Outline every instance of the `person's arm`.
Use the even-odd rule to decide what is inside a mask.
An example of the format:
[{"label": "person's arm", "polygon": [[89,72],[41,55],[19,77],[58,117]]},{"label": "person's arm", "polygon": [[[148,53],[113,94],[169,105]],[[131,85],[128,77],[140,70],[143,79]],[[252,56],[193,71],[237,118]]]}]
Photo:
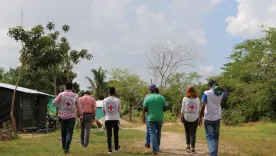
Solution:
[{"label": "person's arm", "polygon": [[92,99],[92,114],[96,115],[96,108],[97,110],[96,105],[96,101],[93,97]]},{"label": "person's arm", "polygon": [[201,107],[199,112],[199,116],[198,125],[201,126],[202,124],[202,119],[204,115],[205,106],[207,102],[207,95],[204,93],[202,97],[201,103]]},{"label": "person's arm", "polygon": [[143,106],[143,110],[142,123],[145,123],[146,121],[146,112],[148,112],[148,100],[145,100]]},{"label": "person's arm", "polygon": [[182,102],[181,115],[180,117],[181,123],[184,123],[183,117],[184,115],[185,105],[184,100],[185,102],[185,97],[184,97]]},{"label": "person's arm", "polygon": [[103,100],[103,103],[102,110],[104,114],[105,115],[106,115],[105,104],[105,100]]},{"label": "person's arm", "polygon": [[83,114],[82,107],[80,101],[78,97],[76,97],[76,102],[75,102],[77,110],[77,113],[80,117],[81,119]]},{"label": "person's arm", "polygon": [[60,92],[56,98],[55,98],[53,102],[53,106],[58,106],[59,102],[60,103],[62,96],[62,94]]},{"label": "person's arm", "polygon": [[118,99],[118,103],[119,101],[118,106],[118,112],[120,115],[121,109],[121,101],[122,100]]},{"label": "person's arm", "polygon": [[164,101],[163,106],[163,112],[167,111],[169,109],[168,106],[168,105],[165,98],[163,96]]}]

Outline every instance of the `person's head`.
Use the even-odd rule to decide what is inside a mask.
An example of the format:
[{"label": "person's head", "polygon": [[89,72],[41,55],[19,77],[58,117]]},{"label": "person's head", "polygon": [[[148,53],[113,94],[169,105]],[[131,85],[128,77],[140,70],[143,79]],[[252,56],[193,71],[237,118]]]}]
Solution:
[{"label": "person's head", "polygon": [[83,93],[86,95],[90,95],[90,90],[89,92],[88,90]]},{"label": "person's head", "polygon": [[211,88],[218,83],[216,81],[211,79],[211,80],[208,81],[208,87]]},{"label": "person's head", "polygon": [[156,88],[155,91],[155,93],[159,94],[159,88]]},{"label": "person's head", "polygon": [[66,82],[65,85],[65,89],[68,90],[72,90],[73,86],[73,83],[71,82]]},{"label": "person's head", "polygon": [[192,98],[197,98],[198,96],[198,95],[194,86],[191,85],[187,87],[189,88],[186,89],[185,97]]},{"label": "person's head", "polygon": [[114,87],[110,87],[108,91],[109,95],[111,96],[115,96],[116,95],[116,91]]},{"label": "person's head", "polygon": [[155,84],[150,84],[149,86],[149,90],[151,93],[155,93],[156,92],[156,88],[157,88]]}]

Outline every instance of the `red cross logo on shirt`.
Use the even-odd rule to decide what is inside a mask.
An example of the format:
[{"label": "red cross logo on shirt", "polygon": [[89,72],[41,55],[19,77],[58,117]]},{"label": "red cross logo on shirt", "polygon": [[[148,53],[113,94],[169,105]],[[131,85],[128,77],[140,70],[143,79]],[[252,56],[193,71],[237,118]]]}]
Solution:
[{"label": "red cross logo on shirt", "polygon": [[189,107],[192,111],[195,109],[194,105],[193,105]]},{"label": "red cross logo on shirt", "polygon": [[109,105],[108,108],[110,111],[113,111],[113,107],[114,109],[113,105]]},{"label": "red cross logo on shirt", "polygon": [[71,105],[69,101],[67,101],[66,106],[69,107]]}]

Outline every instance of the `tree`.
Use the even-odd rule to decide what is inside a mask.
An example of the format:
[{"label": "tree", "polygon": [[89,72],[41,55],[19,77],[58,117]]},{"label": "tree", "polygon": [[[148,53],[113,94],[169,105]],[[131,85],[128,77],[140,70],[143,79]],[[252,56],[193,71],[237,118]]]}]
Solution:
[{"label": "tree", "polygon": [[[15,41],[20,41],[22,45],[22,49],[20,51],[20,60],[21,64],[15,85],[16,86],[14,90],[11,106],[11,113],[12,126],[13,132],[17,132],[16,123],[15,119],[13,115],[14,103],[17,87],[20,79],[22,68],[25,66],[35,69],[48,69],[57,65],[61,63],[63,59],[64,55],[61,53],[62,51],[56,49],[56,42],[52,35],[45,35],[45,31],[42,25],[37,25],[30,30],[26,30],[19,26],[12,28],[9,29],[8,34],[11,38],[15,39]],[[57,38],[58,34],[56,34]]]},{"label": "tree", "polygon": [[2,81],[4,73],[4,68],[2,66],[0,69],[0,83]]},{"label": "tree", "polygon": [[146,57],[148,58],[147,67],[151,73],[151,74],[156,80],[160,79],[160,91],[162,91],[164,87],[166,87],[168,83],[169,78],[174,74],[176,73],[179,68],[179,67],[184,66],[191,65],[191,61],[195,59],[190,50],[186,47],[181,45],[176,42],[175,42],[169,41],[171,42],[161,43],[156,43],[152,45],[151,51],[151,55]]},{"label": "tree", "polygon": [[117,96],[122,100],[123,112],[129,114],[129,121],[133,121],[134,119],[134,114],[133,114],[135,107],[138,108],[142,106],[142,102],[144,97],[147,93],[148,91],[147,85],[143,80],[142,81],[138,75],[126,69],[112,69],[110,73],[111,78],[108,84],[108,85],[116,88]]},{"label": "tree", "polygon": [[95,98],[99,100],[102,100],[107,96],[108,84],[106,81],[106,75],[107,71],[102,69],[101,65],[98,69],[92,69],[91,72],[93,76],[93,79],[86,76],[90,84],[90,87],[88,87],[94,94]]},{"label": "tree", "polygon": [[224,121],[228,124],[239,124],[243,122],[264,120],[275,120],[276,116],[274,112],[276,111],[276,105],[275,107],[276,100],[275,96],[276,88],[275,86],[276,82],[275,76],[276,74],[275,69],[276,65],[275,61],[276,55],[276,45],[275,41],[276,37],[276,28],[269,28],[265,30],[265,36],[258,39],[250,39],[236,45],[232,53],[229,57],[229,62],[223,66],[223,73],[216,77],[219,81],[221,86],[228,89],[230,93],[227,100],[223,106],[225,110],[223,115]]}]

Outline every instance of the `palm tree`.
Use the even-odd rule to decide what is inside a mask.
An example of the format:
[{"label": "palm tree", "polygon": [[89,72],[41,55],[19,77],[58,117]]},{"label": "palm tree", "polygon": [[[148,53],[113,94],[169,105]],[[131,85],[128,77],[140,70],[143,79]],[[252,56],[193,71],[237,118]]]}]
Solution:
[{"label": "palm tree", "polygon": [[98,69],[92,69],[91,72],[93,76],[93,79],[90,78],[86,76],[90,84],[90,87],[87,88],[94,92],[95,98],[98,100],[103,100],[105,98],[108,86],[108,83],[104,81],[106,80],[106,75],[107,71],[102,69],[101,65]]}]

